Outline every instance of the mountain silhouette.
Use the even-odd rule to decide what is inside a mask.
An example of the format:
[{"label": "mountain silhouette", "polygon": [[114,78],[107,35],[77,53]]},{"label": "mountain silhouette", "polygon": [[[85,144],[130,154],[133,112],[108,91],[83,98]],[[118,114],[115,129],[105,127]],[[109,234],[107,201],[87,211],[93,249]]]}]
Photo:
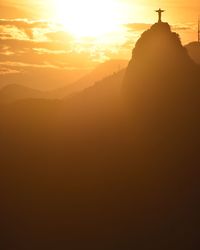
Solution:
[{"label": "mountain silhouette", "polygon": [[200,43],[198,42],[192,42],[190,43],[185,46],[191,58],[198,64],[200,64]]},{"label": "mountain silhouette", "polygon": [[[127,67],[128,61],[124,60],[110,60],[100,64],[93,70],[89,73],[82,77],[78,80],[72,83],[68,83],[66,86],[49,91],[45,90],[37,90],[32,87],[28,87],[28,83],[26,86],[18,84],[8,84],[0,89],[0,103],[6,104],[26,99],[48,99],[52,100],[57,99],[67,98],[72,95],[74,95],[83,91],[88,88],[94,86],[98,82],[104,81],[108,81],[105,79],[114,76],[123,69]],[[119,85],[116,84],[116,91],[113,85],[113,93],[120,90]],[[113,82],[113,80],[110,81]],[[109,87],[109,82],[108,84]]]},{"label": "mountain silhouette", "polygon": [[[36,89],[43,91],[51,91],[57,88],[61,88],[66,85],[71,84],[81,78],[85,75],[89,73],[89,71],[84,69],[65,69],[61,68],[61,69],[58,68],[32,67],[31,66],[27,69],[24,70],[22,67],[22,73],[10,74],[5,74],[7,75],[1,74],[0,77],[0,88],[1,88],[8,85],[20,85],[25,86],[29,88]],[[21,69],[16,67],[16,68],[13,69],[17,71]],[[41,79],[45,79],[45,81],[41,81]]]},{"label": "mountain silhouette", "polygon": [[109,109],[109,104],[112,104],[112,101],[117,100],[121,97],[121,92],[122,84],[125,72],[125,69],[108,76],[101,80],[96,82],[92,86],[88,87],[81,91],[77,92],[75,92],[70,98],[69,96],[63,99],[65,103],[71,102],[80,104],[80,110],[83,106],[87,105],[88,109],[93,109],[97,108],[97,106],[101,109],[105,108]]},{"label": "mountain silhouette", "polygon": [[52,98],[65,98],[70,95],[75,93],[80,92],[87,88],[92,87],[95,83],[100,81],[107,77],[111,76],[114,74],[127,67],[128,63],[128,61],[124,60],[110,60],[100,64],[93,70],[88,74],[83,77],[77,81],[62,88],[49,92],[49,96]]},{"label": "mountain silhouette", "polygon": [[[177,33],[172,32],[168,23],[159,22],[155,24],[148,30],[143,33],[137,42],[133,51],[132,58],[126,71],[122,89],[122,93],[132,124],[132,130],[129,130],[127,138],[132,141],[130,148],[133,150],[134,160],[133,166],[139,169],[140,174],[138,178],[145,179],[144,186],[147,187],[150,182],[149,190],[145,190],[143,195],[147,197],[151,197],[151,201],[145,203],[148,208],[143,214],[144,218],[149,219],[153,225],[150,230],[144,233],[151,235],[150,243],[142,249],[170,249],[174,247],[177,249],[191,249],[198,238],[195,223],[198,216],[195,207],[197,196],[200,188],[195,177],[199,170],[200,163],[198,151],[200,138],[200,133],[199,129],[200,125],[200,66],[195,63],[189,55],[185,47],[184,48]],[[149,214],[150,208],[150,204],[154,204],[153,214]],[[161,242],[162,240],[168,242],[164,247]],[[159,210],[155,208],[160,207],[160,215],[156,214]],[[164,211],[167,206],[169,211]],[[187,236],[183,241],[183,235]],[[165,205],[161,204],[163,199]],[[191,200],[190,197],[196,197]],[[139,185],[141,190],[143,187]]]},{"label": "mountain silhouette", "polygon": [[172,32],[169,24],[160,22],[155,24],[148,30],[144,32],[133,50],[133,55],[128,67],[125,77],[123,87],[123,93],[130,103],[130,107],[133,111],[133,114],[138,114],[138,118],[142,118],[149,119],[149,122],[158,122],[158,120],[164,119],[169,122],[172,117],[180,118],[180,114],[186,114],[187,111],[194,108],[196,111],[199,104],[198,96],[200,89],[199,80],[200,82],[200,68],[189,56],[186,49],[182,45],[178,34]]},{"label": "mountain silhouette", "polygon": [[0,90],[0,103],[2,103],[6,104],[21,100],[26,99],[36,99],[45,98],[45,92],[37,90],[25,86],[12,84],[4,87]]}]

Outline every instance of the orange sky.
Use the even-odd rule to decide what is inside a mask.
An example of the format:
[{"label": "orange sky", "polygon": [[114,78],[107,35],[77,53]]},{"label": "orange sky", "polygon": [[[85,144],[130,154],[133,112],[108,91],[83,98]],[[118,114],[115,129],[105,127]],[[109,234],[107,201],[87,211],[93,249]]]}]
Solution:
[{"label": "orange sky", "polygon": [[62,72],[70,72],[74,71],[82,74],[96,65],[100,62],[112,59],[129,59],[131,55],[131,51],[140,34],[158,19],[154,10],[160,7],[167,10],[163,16],[163,20],[169,22],[172,26],[173,30],[180,34],[182,42],[185,44],[196,39],[197,19],[200,12],[200,1],[194,0],[187,1],[181,0],[152,1],[142,0],[78,0],[29,0],[1,0],[0,6],[1,10],[0,21],[0,77],[6,78],[6,76],[12,77],[18,74],[25,74],[29,71],[34,72],[46,72],[51,71],[54,76],[56,72],[64,77]]}]

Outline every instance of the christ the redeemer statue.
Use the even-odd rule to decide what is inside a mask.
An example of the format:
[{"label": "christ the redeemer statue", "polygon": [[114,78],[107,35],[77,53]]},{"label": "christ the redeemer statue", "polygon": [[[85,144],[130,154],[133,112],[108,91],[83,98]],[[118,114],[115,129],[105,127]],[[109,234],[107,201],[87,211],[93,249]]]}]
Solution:
[{"label": "christ the redeemer statue", "polygon": [[166,11],[159,8],[160,9],[154,11],[158,13],[158,22],[162,22],[162,13]]}]

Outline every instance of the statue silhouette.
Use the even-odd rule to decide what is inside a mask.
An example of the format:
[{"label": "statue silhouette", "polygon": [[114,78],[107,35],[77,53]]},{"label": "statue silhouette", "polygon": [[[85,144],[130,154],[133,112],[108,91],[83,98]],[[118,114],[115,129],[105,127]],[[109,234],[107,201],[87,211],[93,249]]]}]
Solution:
[{"label": "statue silhouette", "polygon": [[158,13],[158,22],[162,22],[162,13],[166,11],[159,8],[160,9],[154,11]]}]

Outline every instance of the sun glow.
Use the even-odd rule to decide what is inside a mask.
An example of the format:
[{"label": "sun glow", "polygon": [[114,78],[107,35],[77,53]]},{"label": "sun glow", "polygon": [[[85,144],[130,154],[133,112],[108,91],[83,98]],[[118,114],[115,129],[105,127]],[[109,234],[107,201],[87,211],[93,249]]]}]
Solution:
[{"label": "sun glow", "polygon": [[118,15],[120,12],[117,0],[76,0],[53,0],[53,6],[56,20],[65,27],[64,28],[75,36],[80,37],[89,36],[93,37],[97,37],[105,34],[109,32],[116,31],[119,27],[119,19],[120,19]]}]

